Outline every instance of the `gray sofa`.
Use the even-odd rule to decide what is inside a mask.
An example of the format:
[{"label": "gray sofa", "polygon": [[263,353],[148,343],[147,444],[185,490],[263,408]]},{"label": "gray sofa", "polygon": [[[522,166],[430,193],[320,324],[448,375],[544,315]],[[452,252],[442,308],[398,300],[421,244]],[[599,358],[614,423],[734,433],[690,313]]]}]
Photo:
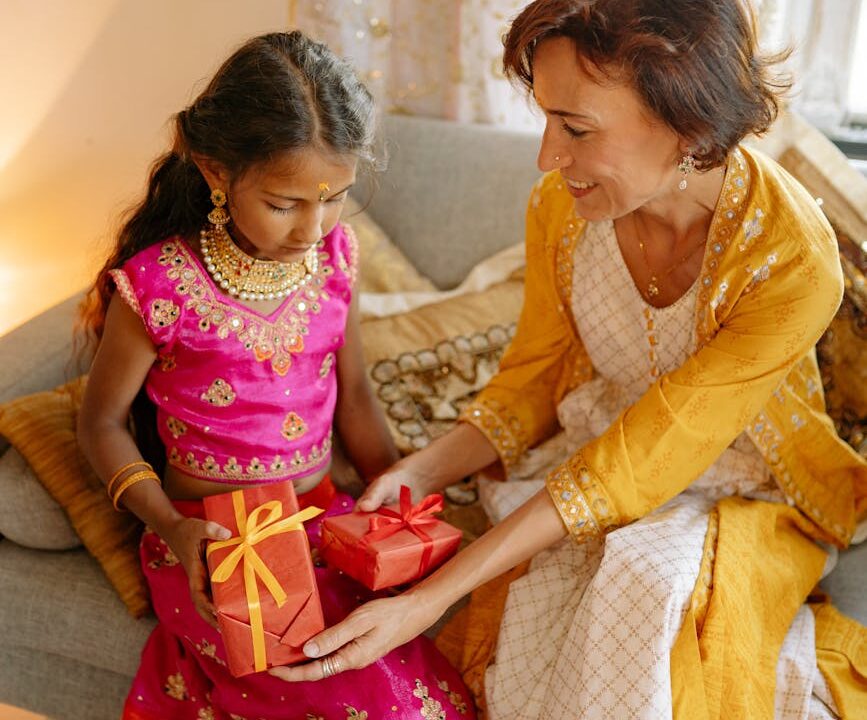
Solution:
[{"label": "gray sofa", "polygon": [[[6,536],[0,543],[0,703],[10,703],[60,719],[99,720],[117,717],[138,661],[139,652],[153,624],[153,619],[132,620],[92,558],[79,546],[62,512],[30,478],[22,459],[0,438],[0,529]],[[524,210],[529,189],[539,174],[535,167],[536,139],[532,136],[485,127],[394,117],[385,121],[384,136],[388,139],[389,165],[368,210],[417,266],[441,288],[457,285],[473,265],[490,254],[522,239]],[[72,322],[77,298],[71,298],[0,339],[0,402],[58,385],[68,379]],[[842,611],[867,622],[867,553],[863,546],[843,553],[838,567],[824,583]],[[25,509],[36,506],[42,509],[36,516]],[[366,189],[356,191],[363,202]]]}]

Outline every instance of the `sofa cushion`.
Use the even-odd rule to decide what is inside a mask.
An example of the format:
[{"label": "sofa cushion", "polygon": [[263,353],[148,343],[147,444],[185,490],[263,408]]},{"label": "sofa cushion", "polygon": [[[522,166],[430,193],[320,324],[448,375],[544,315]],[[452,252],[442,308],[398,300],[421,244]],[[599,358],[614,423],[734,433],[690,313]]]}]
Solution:
[{"label": "sofa cushion", "polygon": [[451,428],[463,408],[496,372],[501,355],[513,336],[523,297],[523,283],[517,278],[496,284],[481,292],[465,294],[392,316],[362,322],[362,342],[365,361],[373,388],[384,409],[391,432],[400,451],[405,454],[419,449]]},{"label": "sofa cushion", "polygon": [[4,499],[0,506],[0,534],[25,547],[48,550],[63,550],[79,547],[81,542],[59,504],[51,497],[35,476],[32,469],[16,449],[10,447],[0,458],[0,495]]},{"label": "sofa cushion", "polygon": [[52,390],[22,397],[0,406],[0,435],[6,437],[28,463],[52,498],[62,507],[83,544],[99,563],[133,616],[137,617],[149,611],[146,586],[138,563],[138,544],[141,528],[137,519],[129,513],[119,513],[114,510],[101,482],[83,456],[76,441],[76,419],[86,379],[80,378]]},{"label": "sofa cushion", "polygon": [[0,625],[4,629],[0,644],[4,647],[19,647],[58,655],[132,677],[137,670],[140,650],[156,621],[151,617],[133,620],[104,576],[95,560],[83,549],[60,552],[48,552],[23,548],[8,540],[2,540],[0,547]]}]

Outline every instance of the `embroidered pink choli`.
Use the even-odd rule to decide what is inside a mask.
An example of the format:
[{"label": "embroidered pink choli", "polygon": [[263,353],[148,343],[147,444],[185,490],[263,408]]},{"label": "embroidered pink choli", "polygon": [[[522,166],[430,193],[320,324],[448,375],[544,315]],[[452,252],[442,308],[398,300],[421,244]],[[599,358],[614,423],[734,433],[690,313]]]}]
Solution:
[{"label": "embroidered pink choli", "polygon": [[335,362],[337,349],[342,346],[357,265],[357,244],[350,228],[338,224],[319,244],[319,268],[310,281],[291,295],[271,315],[263,316],[220,292],[199,260],[182,238],[172,238],[144,249],[111,275],[122,297],[140,317],[159,354],[146,379],[145,389],[157,408],[158,433],[166,446],[169,464],[192,476],[218,482],[240,483],[284,480],[309,474],[325,466],[330,461],[331,429],[337,394]]}]

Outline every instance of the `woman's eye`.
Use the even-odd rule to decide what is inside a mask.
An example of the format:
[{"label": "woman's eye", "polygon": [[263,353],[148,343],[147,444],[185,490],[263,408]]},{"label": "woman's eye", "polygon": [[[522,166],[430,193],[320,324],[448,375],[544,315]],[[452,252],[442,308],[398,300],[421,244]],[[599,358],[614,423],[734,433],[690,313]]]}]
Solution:
[{"label": "woman's eye", "polygon": [[567,124],[564,120],[562,124],[563,129],[571,136],[575,138],[581,137],[587,134],[587,131],[579,130],[576,129]]},{"label": "woman's eye", "polygon": [[291,212],[294,208],[294,206],[286,207],[282,207],[278,206],[268,203],[269,207],[271,211],[277,214],[287,214]]}]

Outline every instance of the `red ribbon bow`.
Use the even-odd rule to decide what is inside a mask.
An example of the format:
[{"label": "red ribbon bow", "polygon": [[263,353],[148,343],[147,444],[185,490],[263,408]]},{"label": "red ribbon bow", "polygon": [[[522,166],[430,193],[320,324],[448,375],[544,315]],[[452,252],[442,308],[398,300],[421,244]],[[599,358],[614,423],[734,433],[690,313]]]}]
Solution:
[{"label": "red ribbon bow", "polygon": [[369,543],[389,537],[404,529],[408,530],[418,537],[424,545],[419,569],[420,576],[427,567],[433,550],[433,540],[421,527],[435,525],[438,521],[433,515],[442,511],[444,507],[442,494],[430,494],[413,507],[410,488],[404,485],[400,489],[400,512],[384,507],[379,508],[369,522],[369,529],[363,538],[363,542]]}]

